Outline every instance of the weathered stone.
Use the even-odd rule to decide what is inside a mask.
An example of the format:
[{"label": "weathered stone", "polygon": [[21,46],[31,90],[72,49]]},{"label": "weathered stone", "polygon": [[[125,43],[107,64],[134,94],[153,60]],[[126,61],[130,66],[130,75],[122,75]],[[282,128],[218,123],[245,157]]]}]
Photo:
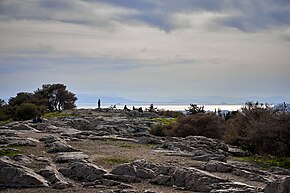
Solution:
[{"label": "weathered stone", "polygon": [[125,190],[120,190],[120,193],[138,193],[138,191],[133,189],[123,189]]},{"label": "weathered stone", "polygon": [[271,167],[269,170],[269,172],[274,173],[272,174],[283,175],[290,175],[290,170],[284,168],[276,167]]},{"label": "weathered stone", "polygon": [[289,176],[278,180],[274,182],[269,183],[264,189],[264,193],[289,193],[290,191],[290,178]]},{"label": "weathered stone", "polygon": [[257,188],[243,183],[237,182],[228,182],[224,183],[220,183],[212,184],[210,187],[213,189],[209,192],[212,193],[257,193],[263,190],[259,189],[261,188]]},{"label": "weathered stone", "polygon": [[0,160],[0,186],[9,187],[47,187],[48,185],[47,181],[41,176],[37,174],[32,170],[29,168],[19,165],[15,163],[7,157],[1,157]]},{"label": "weathered stone", "polygon": [[155,176],[154,172],[150,169],[145,167],[141,167],[142,164],[140,164],[137,162],[136,162],[132,164],[124,164],[119,166],[115,168],[110,172],[111,174],[120,175],[124,175],[131,176],[143,179],[151,179],[155,177]]},{"label": "weathered stone", "polygon": [[83,153],[84,152],[60,152],[62,153],[57,153],[55,159],[54,157],[55,162],[62,163],[70,162],[75,161],[87,160],[89,157],[88,155]]},{"label": "weathered stone", "polygon": [[232,173],[235,175],[243,177],[251,181],[255,181],[267,183],[272,181],[272,180],[267,178],[264,176],[247,170],[238,168],[234,168]]},{"label": "weathered stone", "polygon": [[250,155],[249,154],[249,152],[247,152],[241,149],[233,147],[229,147],[228,149],[228,153],[229,153],[234,156],[238,157],[242,157]]},{"label": "weathered stone", "polygon": [[43,141],[49,149],[46,151],[49,153],[66,152],[76,152],[77,150],[71,146],[67,144],[65,140],[52,136],[48,136],[41,138],[40,141]]},{"label": "weathered stone", "polygon": [[141,179],[135,176],[125,175],[120,175],[112,174],[108,173],[110,174],[105,174],[104,177],[111,180],[115,180],[123,182],[132,183],[142,182],[141,181]]},{"label": "weathered stone", "polygon": [[194,160],[202,161],[206,161],[215,160],[225,162],[227,161],[227,157],[223,155],[219,154],[203,154],[205,155],[192,156],[191,158]]},{"label": "weathered stone", "polygon": [[67,123],[72,127],[79,130],[93,130],[95,127],[91,122],[86,119],[82,118],[68,118],[65,120],[69,122]]},{"label": "weathered stone", "polygon": [[139,138],[138,141],[139,144],[160,144],[161,142],[161,141],[152,137],[143,136]]},{"label": "weathered stone", "polygon": [[70,164],[68,168],[59,170],[64,176],[80,181],[93,181],[101,178],[107,171],[91,163],[83,162],[74,162]]},{"label": "weathered stone", "polygon": [[64,178],[62,174],[57,170],[55,165],[54,164],[50,164],[52,165],[46,167],[46,168],[39,171],[38,172],[39,174],[49,181],[53,188],[60,189],[62,189],[73,186],[73,184]]},{"label": "weathered stone", "polygon": [[117,175],[121,175],[136,176],[136,167],[135,167],[131,164],[123,164],[119,166],[118,166],[111,171],[110,173],[113,174]]},{"label": "weathered stone", "polygon": [[18,137],[12,137],[4,136],[0,136],[0,144],[4,144],[6,146],[36,146],[36,145],[39,141],[35,139],[31,138],[26,138],[26,139]]},{"label": "weathered stone", "polygon": [[27,124],[17,124],[19,125],[14,125],[9,129],[16,130],[31,130],[38,131],[36,129],[32,127]]},{"label": "weathered stone", "polygon": [[233,170],[234,166],[231,165],[226,163],[214,160],[212,160],[203,165],[203,169],[210,172],[231,172]]}]

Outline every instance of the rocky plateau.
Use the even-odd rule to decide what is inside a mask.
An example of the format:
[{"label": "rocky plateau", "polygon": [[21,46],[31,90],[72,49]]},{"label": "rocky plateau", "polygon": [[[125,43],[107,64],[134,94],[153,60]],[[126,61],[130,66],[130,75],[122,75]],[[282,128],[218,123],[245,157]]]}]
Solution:
[{"label": "rocky plateau", "polygon": [[123,193],[184,193],[193,192],[222,193],[290,193],[290,171],[285,169],[276,167],[266,169],[250,163],[239,161],[235,157],[248,155],[244,151],[226,144],[221,141],[200,136],[190,136],[185,138],[171,137],[157,137],[149,134],[149,129],[158,122],[158,115],[154,113],[144,112],[103,109],[80,109],[62,113],[72,114],[70,116],[44,119],[42,123],[32,123],[32,121],[19,121],[0,126],[0,148],[4,151],[10,152],[10,156],[0,156],[0,192],[68,192]]}]

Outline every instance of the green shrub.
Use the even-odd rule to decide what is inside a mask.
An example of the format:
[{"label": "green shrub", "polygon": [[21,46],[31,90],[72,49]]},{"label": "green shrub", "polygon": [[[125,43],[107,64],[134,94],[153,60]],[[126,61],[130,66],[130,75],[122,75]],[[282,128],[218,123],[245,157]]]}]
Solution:
[{"label": "green shrub", "polygon": [[0,110],[0,121],[7,121],[5,120],[9,119],[9,115],[7,115],[1,108]]},{"label": "green shrub", "polygon": [[44,118],[57,118],[66,117],[77,116],[73,114],[69,114],[60,112],[48,112],[50,113],[45,113],[45,114],[41,116]]},{"label": "green shrub", "polygon": [[213,138],[221,139],[222,135],[223,135],[225,130],[224,123],[225,121],[220,117],[214,114],[210,113],[198,113],[196,114],[187,116],[183,116],[178,118],[174,121],[168,124],[158,124],[152,127],[150,131],[151,134],[159,136],[170,136],[185,137],[191,135],[199,135],[208,137]]},{"label": "green shrub", "polygon": [[113,156],[111,157],[107,157],[102,160],[104,161],[111,164],[122,164],[127,163],[132,161],[134,159],[123,157],[117,156]]},{"label": "green shrub", "polygon": [[39,115],[40,114],[39,109],[35,104],[31,103],[22,103],[21,105],[17,106],[16,110],[15,115],[18,120],[28,120],[33,118]]},{"label": "green shrub", "polygon": [[248,156],[250,157],[245,157],[237,158],[238,160],[243,161],[252,162],[261,165],[263,167],[270,168],[268,167],[275,166],[280,167],[288,169],[290,169],[290,157],[279,157],[281,158],[274,157],[270,157],[252,156]]},{"label": "green shrub", "polygon": [[0,148],[0,156],[13,156],[19,154],[16,152],[11,150],[5,149]]},{"label": "green shrub", "polygon": [[180,116],[184,116],[184,114],[182,112],[178,111],[164,110],[158,110],[157,113],[158,115],[168,117],[176,118]]}]

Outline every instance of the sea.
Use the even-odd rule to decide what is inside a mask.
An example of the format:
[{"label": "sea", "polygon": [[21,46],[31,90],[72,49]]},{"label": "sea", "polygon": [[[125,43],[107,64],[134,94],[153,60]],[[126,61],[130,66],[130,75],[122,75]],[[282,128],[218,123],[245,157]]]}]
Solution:
[{"label": "sea", "polygon": [[[116,103],[118,104],[107,103],[103,103],[100,108],[109,108],[114,106],[118,109],[124,109],[125,104],[129,109],[133,109],[133,107],[138,108],[142,107],[143,111],[144,110],[149,108],[151,104],[153,104],[154,108],[160,109],[161,110],[165,110],[180,111],[184,112],[189,109],[190,105],[188,104],[182,104],[164,103],[142,103],[136,104],[130,103],[124,104]],[[219,110],[226,111],[234,111],[239,110],[245,105],[239,104],[197,104],[200,108],[200,106],[204,106],[204,110],[207,111],[215,111]],[[84,108],[87,109],[92,109],[97,108],[97,103],[78,103],[77,106],[78,109]]]}]

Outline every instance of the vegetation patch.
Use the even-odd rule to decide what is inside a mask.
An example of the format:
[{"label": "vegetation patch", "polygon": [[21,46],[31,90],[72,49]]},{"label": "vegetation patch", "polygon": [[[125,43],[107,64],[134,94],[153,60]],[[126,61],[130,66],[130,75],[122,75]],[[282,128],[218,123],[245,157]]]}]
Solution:
[{"label": "vegetation patch", "polygon": [[13,156],[19,154],[19,152],[12,150],[8,149],[4,149],[0,148],[0,156]]},{"label": "vegetation patch", "polygon": [[41,117],[46,118],[59,118],[66,117],[77,116],[74,114],[70,114],[58,112],[50,112],[45,114]]},{"label": "vegetation patch", "polygon": [[169,125],[176,122],[177,118],[154,118],[151,120],[153,120],[161,124],[162,125],[167,126],[165,125]]},{"label": "vegetation patch", "polygon": [[0,126],[3,125],[7,124],[14,121],[12,120],[14,119],[7,119],[9,120],[0,121]]},{"label": "vegetation patch", "polygon": [[246,157],[236,158],[240,161],[245,161],[257,164],[261,166],[267,168],[271,168],[269,167],[275,166],[283,168],[290,169],[290,157],[270,157],[252,156],[248,156],[250,157]]}]

